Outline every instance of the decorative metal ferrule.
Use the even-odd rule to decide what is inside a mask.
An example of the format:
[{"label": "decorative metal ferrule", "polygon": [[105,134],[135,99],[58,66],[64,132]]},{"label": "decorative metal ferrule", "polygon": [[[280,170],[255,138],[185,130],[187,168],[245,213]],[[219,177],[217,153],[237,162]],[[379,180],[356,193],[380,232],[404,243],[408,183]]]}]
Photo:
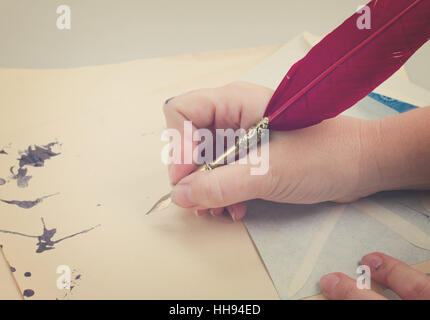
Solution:
[{"label": "decorative metal ferrule", "polygon": [[232,162],[245,155],[252,149],[258,146],[260,143],[264,134],[268,128],[269,124],[269,118],[265,117],[255,124],[248,129],[244,135],[238,138],[234,145],[225,151],[225,153],[215,159],[213,162],[204,164],[197,169],[199,171],[208,171],[227,164]]}]

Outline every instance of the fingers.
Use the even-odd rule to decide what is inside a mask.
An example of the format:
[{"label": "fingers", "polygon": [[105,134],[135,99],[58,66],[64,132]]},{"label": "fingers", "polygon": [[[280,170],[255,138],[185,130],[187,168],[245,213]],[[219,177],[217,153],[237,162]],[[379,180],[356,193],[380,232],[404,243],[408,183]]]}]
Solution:
[{"label": "fingers", "polygon": [[332,273],[322,277],[320,281],[320,285],[323,293],[326,298],[332,300],[387,300],[384,297],[371,290],[363,289],[358,288],[355,280],[349,277],[342,273]]},{"label": "fingers", "polygon": [[[232,128],[230,129],[247,128],[261,118],[264,112],[265,108],[273,93],[272,90],[256,85],[245,83],[234,83],[223,87],[212,89],[203,89],[194,91],[168,100],[164,107],[164,112],[168,129],[176,129],[181,134],[182,140],[182,153],[184,144],[190,144],[193,151],[197,143],[192,141],[192,137],[184,137],[184,121],[192,121],[192,133],[199,128],[206,128],[213,129],[218,128],[223,129]],[[195,169],[195,164],[173,164],[169,169],[169,173],[172,183],[175,184],[181,179]]]},{"label": "fingers", "polygon": [[362,264],[370,267],[372,279],[388,287],[399,295],[403,299],[430,299],[430,278],[424,274],[411,268],[410,266],[396,259],[381,253],[373,253],[363,257],[361,261]]},{"label": "fingers", "polygon": [[234,221],[238,221],[242,219],[245,215],[246,213],[247,207],[245,202],[241,202],[227,207],[227,210]]},{"label": "fingers", "polygon": [[[231,217],[234,222],[241,220],[245,215],[246,213],[247,207],[245,202],[241,202],[227,207],[228,208],[214,208],[206,210],[214,217],[222,216],[225,211],[229,212],[228,213]],[[195,215],[200,216],[207,212],[203,212],[199,210],[197,214],[197,211]]]},{"label": "fingers", "polygon": [[233,163],[210,171],[202,172],[195,172],[181,180],[172,190],[172,200],[178,205],[185,208],[201,207],[204,208],[216,208],[229,206],[238,204],[229,208],[229,212],[234,212],[233,215],[239,219],[244,215],[245,208],[237,203],[255,198],[259,198],[264,194],[266,186],[270,184],[270,179],[265,175],[254,175],[250,174],[251,165],[245,164]]},{"label": "fingers", "polygon": [[209,209],[209,213],[213,216],[221,216],[223,213],[225,209],[223,208],[211,208],[213,209]]}]

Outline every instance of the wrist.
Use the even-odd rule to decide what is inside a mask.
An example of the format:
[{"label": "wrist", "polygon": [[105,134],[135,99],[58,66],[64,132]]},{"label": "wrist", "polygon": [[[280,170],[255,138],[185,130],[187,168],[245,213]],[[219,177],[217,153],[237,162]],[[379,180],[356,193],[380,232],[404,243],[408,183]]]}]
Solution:
[{"label": "wrist", "polygon": [[360,131],[359,129],[360,140],[359,138],[360,144],[357,149],[359,162],[358,163],[359,182],[358,183],[357,198],[361,198],[387,189],[387,188],[390,183],[387,178],[387,170],[386,163],[381,155],[381,129],[379,120],[361,120]]},{"label": "wrist", "polygon": [[427,129],[430,112],[421,110],[417,110],[400,115],[367,122],[368,129],[367,132],[367,147],[365,153],[366,158],[369,159],[367,166],[367,183],[372,192],[370,193],[389,190],[412,189],[421,189],[428,188],[430,184],[430,166],[428,165],[430,157],[429,130]]}]

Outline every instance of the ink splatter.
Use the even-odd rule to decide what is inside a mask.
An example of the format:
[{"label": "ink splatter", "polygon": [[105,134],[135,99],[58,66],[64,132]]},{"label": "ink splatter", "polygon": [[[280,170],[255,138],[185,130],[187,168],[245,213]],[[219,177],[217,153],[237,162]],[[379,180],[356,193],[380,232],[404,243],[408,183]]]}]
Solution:
[{"label": "ink splatter", "polygon": [[29,146],[26,151],[21,154],[21,158],[17,160],[19,160],[19,164],[20,168],[28,165],[35,167],[43,167],[45,161],[60,154],[52,151],[52,147],[59,143],[58,142],[54,142],[47,145],[41,146],[35,145],[33,149],[32,146]]},{"label": "ink splatter", "polygon": [[42,197],[37,199],[33,201],[24,201],[10,200],[6,200],[0,199],[0,201],[8,204],[15,205],[21,208],[28,209],[32,208],[40,203],[45,199],[59,194],[60,193],[55,193],[57,194],[53,194]]},{"label": "ink splatter", "polygon": [[0,186],[5,185],[6,184],[6,180],[1,178],[0,179]]},{"label": "ink splatter", "polygon": [[16,174],[13,166],[9,169],[12,174],[12,179],[17,180],[17,184],[19,188],[24,188],[28,187],[29,180],[33,177],[28,174],[28,170],[24,166],[43,167],[45,162],[45,161],[60,154],[52,151],[52,147],[58,144],[58,142],[53,142],[46,145],[40,146],[36,145],[34,146],[29,146],[26,151],[20,152],[19,165],[18,171]]},{"label": "ink splatter", "polygon": [[82,276],[80,272],[77,271],[79,270],[73,269],[72,272],[72,278],[70,282],[68,283],[64,282],[64,287],[65,293],[62,299],[71,298],[69,297],[73,295],[73,290],[78,287],[80,286],[80,281],[82,280]]},{"label": "ink splatter", "polygon": [[26,289],[25,291],[24,289],[23,296],[28,298],[33,296],[35,294],[34,290],[30,289]]},{"label": "ink splatter", "polygon": [[15,268],[11,266],[10,268],[11,272],[14,272],[12,273],[16,272],[16,268]]},{"label": "ink splatter", "polygon": [[403,203],[404,202],[397,201],[399,204],[411,210],[424,216],[425,218],[430,219],[430,214],[425,212],[423,212],[412,207],[407,204]]},{"label": "ink splatter", "polygon": [[87,233],[100,226],[100,224],[93,227],[67,236],[56,240],[51,240],[57,232],[56,228],[51,229],[47,229],[43,218],[41,218],[42,223],[43,227],[43,233],[40,235],[31,235],[25,234],[18,232],[4,230],[0,230],[1,233],[13,234],[16,235],[30,238],[34,238],[38,240],[37,245],[36,253],[42,253],[46,251],[55,249],[55,245],[64,240],[69,239],[81,234]]},{"label": "ink splatter", "polygon": [[19,168],[17,173],[15,175],[14,171],[14,167],[13,166],[10,169],[11,174],[12,172],[12,179],[17,180],[17,186],[21,188],[25,188],[28,187],[28,183],[32,176],[27,175],[28,170],[25,168]]},{"label": "ink splatter", "polygon": [[31,275],[31,272],[25,272],[24,275],[26,277],[31,277],[32,273]]}]

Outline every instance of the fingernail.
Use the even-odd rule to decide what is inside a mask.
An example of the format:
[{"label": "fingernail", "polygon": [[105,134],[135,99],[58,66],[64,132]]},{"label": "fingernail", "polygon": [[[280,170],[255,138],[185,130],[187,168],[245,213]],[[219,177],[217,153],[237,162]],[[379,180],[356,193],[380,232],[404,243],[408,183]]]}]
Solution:
[{"label": "fingernail", "polygon": [[172,97],[170,98],[166,100],[165,100],[164,104],[168,104],[169,102],[170,101],[176,97]]},{"label": "fingernail", "polygon": [[383,262],[382,258],[379,255],[375,254],[365,256],[362,260],[362,264],[365,265],[369,266],[370,268],[374,270],[378,270],[382,264]]},{"label": "fingernail", "polygon": [[215,217],[215,215],[213,209],[209,209],[209,213],[213,216]]},{"label": "fingernail", "polygon": [[174,186],[174,187],[172,191],[172,199],[174,203],[180,206],[185,207],[195,207],[196,205],[193,200],[192,198],[190,185],[186,184],[181,184]]},{"label": "fingernail", "polygon": [[228,210],[228,211],[230,214],[233,221],[236,222],[237,220],[235,215],[235,211],[233,207],[229,207]]},{"label": "fingernail", "polygon": [[325,276],[321,279],[320,284],[321,287],[324,292],[329,292],[333,290],[340,280],[340,279],[337,275],[333,274],[330,274]]},{"label": "fingernail", "polygon": [[197,217],[199,217],[205,214],[207,210],[205,209],[196,209],[194,212]]}]

